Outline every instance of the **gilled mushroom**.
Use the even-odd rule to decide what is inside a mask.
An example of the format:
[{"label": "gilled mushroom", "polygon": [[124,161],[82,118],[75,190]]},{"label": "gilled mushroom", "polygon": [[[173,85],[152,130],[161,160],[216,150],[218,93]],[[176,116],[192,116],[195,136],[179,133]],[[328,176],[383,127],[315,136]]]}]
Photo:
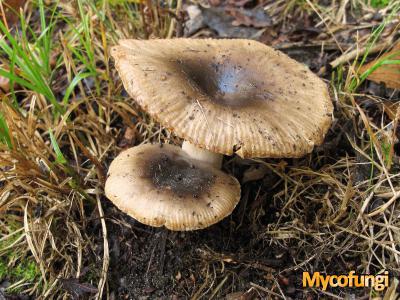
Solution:
[{"label": "gilled mushroom", "polygon": [[280,52],[258,42],[249,40],[174,39],[167,40],[121,40],[118,46],[113,47],[111,53],[115,60],[116,67],[127,91],[143,109],[165,126],[186,140],[181,148],[193,157],[220,168],[222,154],[230,155],[236,153],[242,157],[299,157],[311,151],[315,145],[321,144],[330,125],[333,108],[326,84],[305,66],[297,62]]},{"label": "gilled mushroom", "polygon": [[117,156],[110,166],[105,187],[106,196],[120,209],[140,222],[151,226],[158,227],[164,226],[170,230],[181,231],[201,229],[216,223],[231,214],[240,198],[240,185],[235,178],[201,161],[196,160],[187,155],[180,147],[169,145],[158,145],[144,144],[124,151]]}]

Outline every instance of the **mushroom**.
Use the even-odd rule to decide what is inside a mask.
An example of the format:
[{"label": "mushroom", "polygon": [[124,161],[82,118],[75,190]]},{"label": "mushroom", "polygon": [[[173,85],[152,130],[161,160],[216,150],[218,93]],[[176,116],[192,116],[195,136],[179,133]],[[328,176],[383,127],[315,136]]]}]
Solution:
[{"label": "mushroom", "polygon": [[235,178],[201,161],[193,159],[179,147],[167,144],[161,145],[142,144],[124,151],[119,154],[111,164],[108,173],[105,189],[106,196],[121,210],[142,223],[156,227],[164,226],[172,231],[183,231],[201,229],[216,223],[231,214],[240,198],[240,185]]},{"label": "mushroom", "polygon": [[120,40],[118,46],[113,47],[111,53],[115,60],[116,67],[127,91],[143,109],[165,126],[184,139],[182,149],[192,157],[220,168],[222,154],[231,155],[235,153],[243,158],[254,157],[299,157],[311,152],[315,145],[320,145],[331,123],[333,108],[326,84],[306,67],[282,53],[256,41],[239,39],[232,40],[194,39],[179,39],[133,40]]}]

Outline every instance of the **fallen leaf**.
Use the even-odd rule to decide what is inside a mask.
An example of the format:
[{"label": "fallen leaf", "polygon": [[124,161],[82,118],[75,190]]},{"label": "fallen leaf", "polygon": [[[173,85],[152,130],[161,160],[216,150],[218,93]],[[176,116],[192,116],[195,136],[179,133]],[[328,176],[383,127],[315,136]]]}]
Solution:
[{"label": "fallen leaf", "polygon": [[252,166],[244,172],[243,176],[242,183],[243,184],[247,182],[255,181],[263,178],[269,170],[266,166],[262,165],[258,165],[256,166]]},{"label": "fallen leaf", "polygon": [[219,6],[220,5],[222,1],[220,0],[210,0],[208,1],[211,6]]},{"label": "fallen leaf", "polygon": [[122,148],[130,147],[133,146],[136,135],[137,132],[135,128],[127,127],[124,133],[123,138],[119,141],[118,146]]},{"label": "fallen leaf", "polygon": [[227,13],[233,17],[232,25],[237,26],[251,26],[257,28],[263,28],[272,25],[272,20],[268,14],[262,9],[257,8],[251,9],[231,8],[227,8]]},{"label": "fallen leaf", "polygon": [[78,279],[74,278],[67,278],[63,279],[60,279],[61,284],[63,289],[69,292],[73,299],[77,299],[84,296],[87,296],[87,294],[96,294],[98,291],[98,289],[92,285],[84,283],[80,283]]},{"label": "fallen leaf", "polygon": [[252,27],[238,26],[233,25],[235,18],[227,14],[224,8],[218,7],[212,7],[208,8],[201,8],[203,20],[204,25],[208,26],[212,30],[216,31],[219,37],[228,38],[246,38],[255,39],[259,38],[264,31],[264,29],[260,29]]},{"label": "fallen leaf", "polygon": [[[24,0],[6,0],[4,1],[0,1],[0,5],[2,6],[2,9],[0,9],[0,17],[2,21],[6,21],[8,26],[10,27],[14,25],[18,22],[19,18],[19,13],[20,9],[24,6],[26,1]],[[4,11],[4,16],[3,14]]]},{"label": "fallen leaf", "polygon": [[[367,79],[379,83],[384,83],[387,87],[395,89],[400,89],[400,64],[399,63],[395,64],[383,64],[380,66],[370,74],[368,75]],[[365,65],[360,68],[360,74],[364,73],[378,63],[382,62],[386,58],[391,61],[396,60],[400,60],[400,41],[391,51],[379,57]]]},{"label": "fallen leaf", "polygon": [[195,33],[203,27],[204,27],[204,20],[201,9],[196,5],[190,5],[186,8],[186,12],[188,16],[188,20],[185,22],[184,31],[184,35],[186,36],[190,36]]}]

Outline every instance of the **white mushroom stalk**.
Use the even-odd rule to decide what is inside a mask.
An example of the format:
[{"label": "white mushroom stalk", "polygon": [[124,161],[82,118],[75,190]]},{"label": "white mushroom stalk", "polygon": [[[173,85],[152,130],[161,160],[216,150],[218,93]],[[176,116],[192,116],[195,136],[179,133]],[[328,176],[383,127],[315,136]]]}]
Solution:
[{"label": "white mushroom stalk", "polygon": [[222,164],[223,155],[221,154],[211,152],[205,149],[200,148],[194,145],[187,141],[184,141],[182,145],[182,150],[192,158],[196,160],[198,160],[208,164],[214,167],[215,168],[220,169]]}]

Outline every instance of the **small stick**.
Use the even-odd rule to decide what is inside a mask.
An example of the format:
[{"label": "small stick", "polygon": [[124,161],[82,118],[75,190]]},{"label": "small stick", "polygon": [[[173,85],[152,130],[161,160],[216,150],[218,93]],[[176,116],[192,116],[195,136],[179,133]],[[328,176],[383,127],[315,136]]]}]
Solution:
[{"label": "small stick", "polygon": [[[345,53],[331,62],[330,61],[331,68],[335,68],[341,64],[345,63],[357,57],[358,56],[363,54],[367,51],[368,47],[363,47],[360,49],[355,49],[349,52]],[[374,53],[379,52],[386,49],[390,44],[391,41],[388,41],[384,43],[379,45],[376,45],[369,49],[369,53]]]},{"label": "small stick", "polygon": [[272,294],[271,295],[284,299],[283,298],[281,295],[274,292],[270,290],[255,283],[251,282],[250,285],[250,286],[255,288],[256,289],[260,290],[268,294]]},{"label": "small stick", "polygon": [[104,212],[101,204],[100,197],[98,194],[96,196],[98,209],[101,223],[102,227],[103,245],[103,262],[100,280],[99,279],[98,286],[98,292],[96,296],[96,299],[101,299],[103,295],[104,288],[107,281],[107,276],[109,264],[109,247],[108,240],[107,229],[104,217]]},{"label": "small stick", "polygon": [[[176,19],[172,19],[170,25],[167,35],[167,38],[172,38],[173,36],[174,31],[176,26]],[[182,0],[178,0],[176,6],[176,13],[177,15],[182,6]]]}]

